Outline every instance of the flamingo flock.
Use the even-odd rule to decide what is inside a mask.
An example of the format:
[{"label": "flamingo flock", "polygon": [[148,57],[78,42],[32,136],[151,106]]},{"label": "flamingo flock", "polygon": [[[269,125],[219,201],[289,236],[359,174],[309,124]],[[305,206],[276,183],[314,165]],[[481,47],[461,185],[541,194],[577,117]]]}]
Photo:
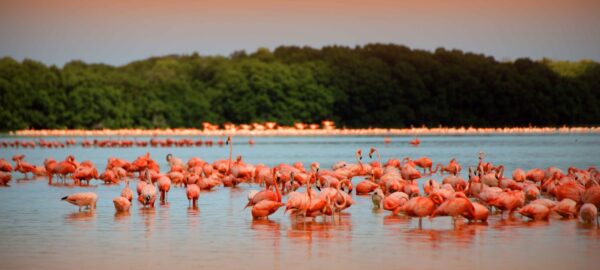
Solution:
[{"label": "flamingo flock", "polygon": [[[111,185],[125,181],[125,186],[113,201],[116,211],[129,211],[135,194],[128,182],[136,180],[137,201],[141,208],[153,208],[157,199],[163,204],[168,203],[169,193],[184,190],[189,203],[188,207],[197,208],[201,193],[219,187],[235,187],[243,183],[258,186],[263,189],[250,191],[245,208],[251,208],[252,219],[266,219],[281,208],[292,217],[303,220],[320,218],[335,220],[337,215],[341,220],[341,213],[356,204],[353,196],[370,196],[375,211],[388,211],[393,215],[402,215],[419,219],[420,228],[424,218],[432,219],[441,216],[450,216],[454,223],[459,220],[486,223],[490,215],[511,216],[516,213],[525,218],[533,220],[549,220],[551,214],[564,219],[578,218],[581,222],[597,223],[600,204],[600,172],[594,167],[583,169],[569,166],[566,172],[556,167],[524,169],[517,168],[506,178],[503,165],[497,165],[485,161],[485,155],[480,152],[478,164],[468,167],[468,174],[466,179],[461,176],[462,166],[455,157],[446,163],[435,163],[427,157],[397,159],[392,157],[384,163],[378,150],[372,147],[368,153],[370,162],[364,162],[362,149],[358,149],[354,156],[355,163],[342,161],[334,163],[330,168],[322,168],[318,162],[312,162],[307,169],[300,161],[293,164],[282,163],[272,167],[261,164],[246,163],[240,155],[233,159],[233,142],[229,136],[225,142],[229,147],[228,159],[216,160],[210,163],[195,156],[186,162],[169,153],[166,157],[168,168],[162,171],[158,163],[147,153],[130,162],[116,157],[110,157],[103,172],[99,174],[94,164],[89,161],[78,162],[71,154],[61,161],[48,158],[39,167],[26,162],[24,155],[16,155],[12,158],[14,165],[4,159],[0,159],[0,184],[7,185],[14,172],[22,173],[26,179],[29,175],[46,176],[50,185],[88,185],[92,179]],[[79,207],[94,210],[98,197],[92,192],[70,194],[61,199]],[[444,177],[441,182],[434,180],[431,176],[438,173]],[[354,186],[353,179],[357,177],[365,178]]]},{"label": "flamingo flock", "polygon": [[[224,146],[225,141],[222,139],[215,140],[211,139],[200,140],[202,139],[195,140],[188,138],[175,139],[171,138],[160,139],[154,137],[148,140],[130,139],[92,139],[94,140],[84,139],[78,143],[75,139],[68,139],[64,141],[57,140],[51,141],[42,139],[36,140],[4,140],[0,141],[0,148],[14,148],[33,149],[37,147],[44,149],[61,148],[66,148],[78,145],[84,148],[121,148],[144,147],[150,147],[155,148],[160,147],[164,148],[177,147],[198,147],[205,146],[210,147],[214,145]],[[247,143],[254,146],[255,142],[253,139],[249,139]]]}]

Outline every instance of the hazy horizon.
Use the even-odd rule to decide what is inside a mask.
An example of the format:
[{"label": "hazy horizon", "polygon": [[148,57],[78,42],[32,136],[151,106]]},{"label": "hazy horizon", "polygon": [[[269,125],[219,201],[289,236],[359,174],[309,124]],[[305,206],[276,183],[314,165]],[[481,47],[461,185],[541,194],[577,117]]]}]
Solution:
[{"label": "hazy horizon", "polygon": [[382,0],[314,1],[273,0],[245,1],[202,1],[178,0],[172,1],[112,0],[104,1],[82,0],[25,0],[17,2],[0,1],[0,57],[7,56],[20,60],[28,58],[60,66],[72,60],[120,65],[150,57],[174,54],[228,55],[237,50],[254,51],[262,46],[271,49],[280,46],[307,46],[318,48],[331,45],[353,46],[371,43],[394,43],[415,49],[432,50],[441,47],[488,55],[500,60],[512,60],[522,57],[577,61],[583,59],[600,60],[600,1],[586,0],[534,0],[514,1],[488,0],[422,1],[410,0],[401,2]]}]

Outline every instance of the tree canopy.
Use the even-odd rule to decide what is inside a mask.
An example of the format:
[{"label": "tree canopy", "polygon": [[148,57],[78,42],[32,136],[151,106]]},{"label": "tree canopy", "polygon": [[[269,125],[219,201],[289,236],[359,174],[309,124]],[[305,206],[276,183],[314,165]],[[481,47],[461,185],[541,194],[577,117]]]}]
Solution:
[{"label": "tree canopy", "polygon": [[264,48],[251,53],[237,51],[228,56],[174,55],[155,57],[118,66],[71,61],[61,68],[26,59],[20,62],[8,57],[0,58],[0,130],[56,128],[200,127],[203,121],[215,123],[242,123],[274,121],[287,126],[296,122],[315,123],[328,119],[334,120],[338,126],[355,127],[464,126],[486,127],[535,125],[539,126],[600,125],[600,64],[593,61],[568,62],[545,59],[538,61],[523,58],[504,63],[488,56],[440,48],[432,52],[391,44],[370,44],[355,47],[329,46],[318,49],[309,47],[281,46],[272,51]]}]

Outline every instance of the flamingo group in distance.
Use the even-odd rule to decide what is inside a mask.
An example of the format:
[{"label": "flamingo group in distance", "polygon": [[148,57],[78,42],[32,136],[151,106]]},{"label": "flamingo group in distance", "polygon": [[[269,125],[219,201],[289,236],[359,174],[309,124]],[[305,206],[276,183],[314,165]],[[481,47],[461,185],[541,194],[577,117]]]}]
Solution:
[{"label": "flamingo group in distance", "polygon": [[[449,216],[455,222],[462,219],[471,222],[486,222],[491,215],[512,216],[515,212],[525,218],[535,220],[548,220],[552,214],[565,219],[577,218],[584,222],[597,222],[600,199],[600,174],[595,167],[584,169],[569,166],[566,172],[556,167],[524,169],[518,167],[507,177],[504,172],[504,166],[485,162],[484,154],[480,152],[478,165],[468,167],[467,179],[461,177],[462,166],[455,157],[447,163],[435,163],[428,157],[410,158],[390,158],[384,163],[378,150],[372,147],[368,153],[370,162],[365,161],[362,150],[358,149],[354,154],[355,164],[343,161],[334,163],[330,168],[322,168],[318,162],[311,163],[307,169],[300,161],[293,164],[282,163],[271,167],[261,163],[255,164],[246,163],[240,155],[233,159],[233,142],[230,136],[223,144],[230,146],[227,159],[216,160],[211,163],[194,156],[186,162],[171,154],[166,155],[167,168],[162,171],[158,163],[147,153],[129,161],[115,157],[110,157],[103,172],[99,175],[96,166],[90,161],[79,162],[70,154],[62,161],[46,158],[43,165],[36,166],[27,162],[24,155],[16,155],[12,158],[14,165],[4,159],[0,159],[0,184],[6,185],[14,172],[22,173],[26,179],[30,174],[47,177],[49,185],[76,185],[87,186],[91,180],[99,180],[108,185],[125,182],[125,186],[113,201],[116,211],[121,212],[129,211],[135,194],[129,185],[129,181],[136,181],[137,201],[144,208],[153,208],[158,197],[161,204],[167,204],[169,193],[184,189],[189,208],[197,208],[201,193],[212,190],[219,186],[234,188],[242,183],[260,186],[261,190],[250,191],[246,208],[251,208],[252,219],[266,219],[283,207],[293,218],[302,220],[321,218],[334,220],[336,215],[341,219],[342,212],[356,204],[353,195],[358,196],[370,196],[375,211],[389,211],[391,215],[402,215],[419,219],[419,228],[424,217],[431,219],[441,216]],[[95,209],[97,196],[92,192],[70,194],[61,199],[83,208]],[[434,180],[431,176],[439,172],[443,177],[441,182]],[[364,178],[354,188],[353,182],[354,178]],[[53,180],[54,176],[58,177],[59,184]]]}]

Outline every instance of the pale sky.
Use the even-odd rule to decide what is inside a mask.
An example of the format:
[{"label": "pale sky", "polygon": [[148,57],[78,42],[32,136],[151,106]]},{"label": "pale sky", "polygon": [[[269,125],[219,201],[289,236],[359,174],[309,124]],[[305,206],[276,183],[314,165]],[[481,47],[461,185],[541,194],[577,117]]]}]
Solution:
[{"label": "pale sky", "polygon": [[30,58],[49,64],[61,65],[73,59],[119,65],[153,56],[198,52],[203,55],[227,55],[236,50],[252,51],[260,47],[274,48],[280,45],[293,45],[318,47],[335,44],[352,46],[375,42],[400,44],[419,49],[433,50],[438,47],[453,48],[489,55],[501,60],[529,57],[535,59],[545,57],[564,60],[593,59],[600,62],[600,0],[403,0],[399,1],[381,0],[348,0],[344,1],[308,0],[207,0],[14,0],[0,0],[0,56],[10,56],[19,60]]}]

